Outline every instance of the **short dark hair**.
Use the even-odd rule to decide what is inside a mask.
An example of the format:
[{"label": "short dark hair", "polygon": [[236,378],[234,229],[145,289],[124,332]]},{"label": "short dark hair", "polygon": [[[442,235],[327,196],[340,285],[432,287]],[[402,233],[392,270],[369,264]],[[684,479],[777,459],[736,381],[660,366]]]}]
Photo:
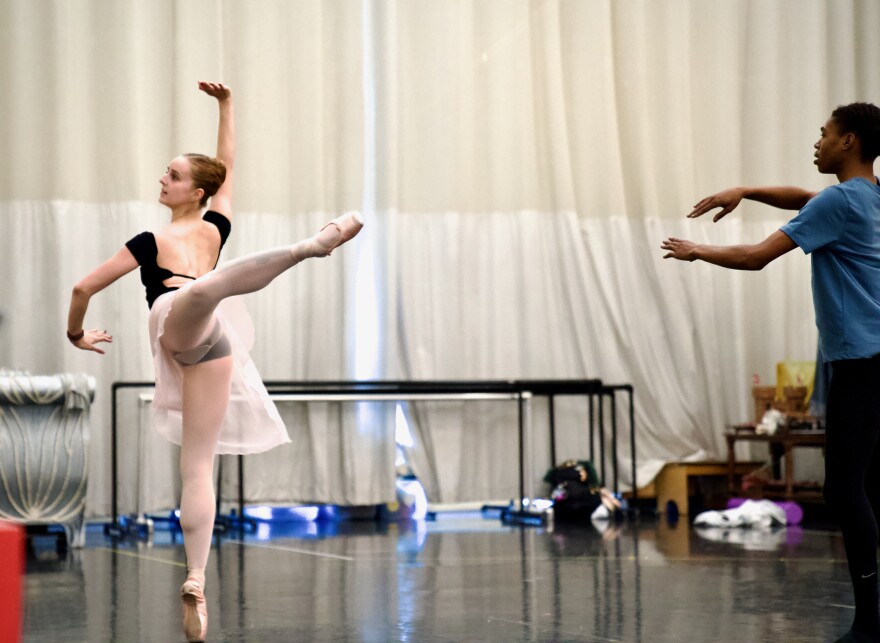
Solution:
[{"label": "short dark hair", "polygon": [[880,155],[880,108],[870,103],[856,102],[846,105],[838,106],[832,113],[831,117],[839,127],[842,133],[853,133],[858,137],[861,145],[861,156],[863,161],[871,161]]}]

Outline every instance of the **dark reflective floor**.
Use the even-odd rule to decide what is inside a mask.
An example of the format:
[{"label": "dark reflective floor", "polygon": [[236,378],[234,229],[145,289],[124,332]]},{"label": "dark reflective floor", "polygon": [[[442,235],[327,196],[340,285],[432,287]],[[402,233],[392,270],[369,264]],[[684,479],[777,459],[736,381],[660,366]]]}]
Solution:
[{"label": "dark reflective floor", "polygon": [[[831,641],[848,629],[854,611],[840,536],[831,531],[790,528],[778,531],[696,532],[683,523],[674,528],[652,518],[631,520],[606,530],[592,526],[509,527],[478,514],[440,515],[435,523],[395,523],[353,522],[325,525],[260,526],[257,532],[217,539],[208,567],[209,641],[726,641]],[[179,534],[157,530],[151,540],[112,541],[93,528],[84,548],[59,557],[51,547],[37,550],[28,557],[25,585],[24,641],[182,641],[178,589],[184,578],[184,555]]]}]

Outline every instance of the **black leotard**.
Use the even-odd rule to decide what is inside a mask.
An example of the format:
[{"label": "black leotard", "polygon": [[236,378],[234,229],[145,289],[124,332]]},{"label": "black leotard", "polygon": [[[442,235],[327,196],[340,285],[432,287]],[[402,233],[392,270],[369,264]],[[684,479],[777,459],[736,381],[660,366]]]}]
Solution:
[{"label": "black leotard", "polygon": [[[169,270],[157,265],[157,258],[158,250],[154,235],[150,232],[142,232],[131,239],[125,244],[140,265],[141,280],[146,289],[146,298],[150,309],[158,296],[178,289],[178,287],[166,286],[163,282],[169,278],[175,276],[191,279],[196,277],[174,273]],[[210,210],[203,215],[202,219],[215,225],[218,229],[221,240],[218,257],[231,231],[231,223],[223,214]]]}]

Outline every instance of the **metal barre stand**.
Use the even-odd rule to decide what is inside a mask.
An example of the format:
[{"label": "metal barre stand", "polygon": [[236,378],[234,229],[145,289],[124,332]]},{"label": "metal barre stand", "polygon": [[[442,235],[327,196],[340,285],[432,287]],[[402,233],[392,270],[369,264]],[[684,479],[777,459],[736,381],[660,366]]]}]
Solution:
[{"label": "metal barre stand", "polygon": [[[518,401],[519,498],[521,503],[526,496],[525,477],[526,434],[530,428],[526,406],[534,395],[548,397],[548,404],[551,462],[556,463],[554,400],[557,395],[587,395],[589,400],[589,436],[591,460],[595,460],[594,398],[598,398],[598,410],[600,429],[604,424],[604,397],[611,397],[612,468],[614,483],[614,492],[618,492],[618,473],[616,453],[617,430],[615,392],[622,390],[629,393],[630,419],[630,440],[632,459],[633,500],[637,498],[633,389],[631,385],[604,385],[599,379],[573,380],[435,380],[405,381],[383,380],[361,381],[265,381],[265,386],[276,399],[311,401],[428,400],[514,399]],[[117,391],[126,388],[152,388],[155,384],[151,381],[119,381],[111,385],[111,506],[113,521],[109,530],[118,532],[122,522],[118,509],[118,489]],[[238,455],[239,515],[244,520],[244,498],[243,457]],[[599,436],[602,478],[605,479],[604,440],[601,432]]]}]

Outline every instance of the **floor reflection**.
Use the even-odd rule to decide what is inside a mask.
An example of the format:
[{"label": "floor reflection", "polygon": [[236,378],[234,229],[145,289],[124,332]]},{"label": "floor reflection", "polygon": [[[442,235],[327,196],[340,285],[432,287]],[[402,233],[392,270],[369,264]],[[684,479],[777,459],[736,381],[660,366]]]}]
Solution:
[{"label": "floor reflection", "polygon": [[732,528],[710,527],[697,527],[693,530],[698,536],[709,541],[725,543],[739,546],[746,550],[759,551],[781,551],[784,546],[796,546],[803,541],[803,531],[798,525],[789,527],[759,528]]},{"label": "floor reflection", "polygon": [[[471,640],[502,641],[813,641],[832,640],[848,628],[852,615],[847,574],[840,539],[835,532],[796,528],[761,531],[700,529],[648,518],[618,522],[555,525],[552,529],[506,525],[478,514],[441,515],[436,522],[377,523],[373,521],[265,523],[216,537],[207,576],[211,641],[448,641]],[[25,580],[25,641],[179,641],[177,589],[184,575],[184,554],[179,535],[158,529],[144,539],[111,540],[96,528],[88,533],[86,548],[60,555],[50,546],[29,555]]]}]

